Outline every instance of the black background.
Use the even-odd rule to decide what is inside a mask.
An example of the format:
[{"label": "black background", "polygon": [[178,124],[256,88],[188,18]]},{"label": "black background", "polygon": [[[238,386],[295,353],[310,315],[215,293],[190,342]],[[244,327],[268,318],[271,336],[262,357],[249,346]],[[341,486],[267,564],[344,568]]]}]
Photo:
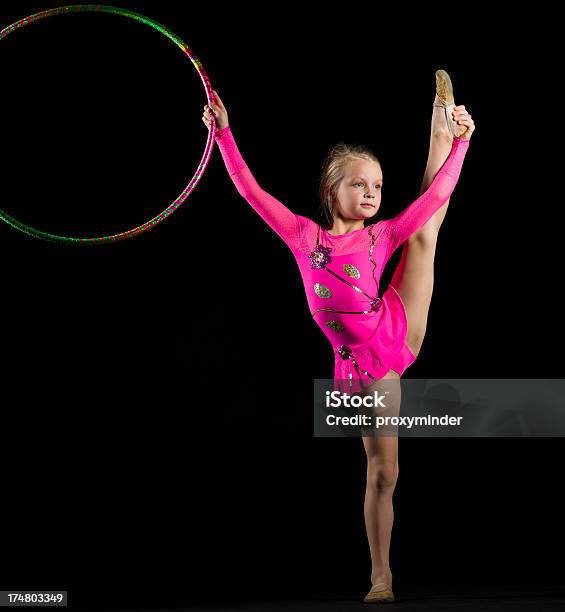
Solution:
[{"label": "black background", "polygon": [[[361,440],[314,439],[312,433],[312,379],[333,376],[333,351],[310,317],[299,273],[290,251],[236,192],[216,147],[200,184],[174,215],[143,236],[112,245],[75,247],[35,240],[3,224],[0,228],[2,267],[2,589],[67,589],[72,605],[157,605],[269,595],[287,597],[367,590],[370,585],[370,562],[363,521],[365,458]],[[120,1],[119,6],[143,13],[170,28],[196,52],[225,105],[239,149],[260,184],[296,213],[317,219],[317,192],[323,156],[338,140],[368,144],[381,159],[385,181],[380,216],[391,217],[417,197],[426,161],[435,69],[444,67],[453,79],[457,104],[465,104],[478,126],[438,241],[434,293],[424,347],[407,378],[559,378],[562,374],[560,173],[557,163],[562,137],[562,109],[555,98],[556,46],[549,14],[494,14],[467,6],[431,5],[419,14],[374,3],[334,8],[286,4],[277,8]],[[153,29],[118,16],[90,14],[57,17],[25,27],[0,42],[2,154],[0,207],[23,222],[53,233],[87,236],[128,230],[164,210],[189,182],[202,155],[207,133],[201,117],[206,98],[197,72],[179,48]],[[548,556],[563,545],[558,485],[562,439],[456,439],[401,440],[391,561],[396,586],[562,585],[562,571]],[[8,2],[2,4],[1,27],[56,3]],[[382,285],[386,287],[401,253],[399,249],[386,269]]]}]

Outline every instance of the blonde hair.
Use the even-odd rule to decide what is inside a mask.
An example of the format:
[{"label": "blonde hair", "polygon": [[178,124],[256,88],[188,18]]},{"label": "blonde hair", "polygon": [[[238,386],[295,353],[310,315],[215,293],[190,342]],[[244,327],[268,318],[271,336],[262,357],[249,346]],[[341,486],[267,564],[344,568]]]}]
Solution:
[{"label": "blonde hair", "polygon": [[364,159],[368,161],[375,161],[381,165],[380,161],[376,156],[371,149],[364,145],[358,144],[349,145],[342,141],[340,141],[329,151],[324,160],[322,168],[322,172],[319,190],[320,206],[320,215],[322,219],[322,223],[326,229],[332,224],[334,207],[337,202],[337,192],[340,184],[344,177],[346,165],[353,159]]}]

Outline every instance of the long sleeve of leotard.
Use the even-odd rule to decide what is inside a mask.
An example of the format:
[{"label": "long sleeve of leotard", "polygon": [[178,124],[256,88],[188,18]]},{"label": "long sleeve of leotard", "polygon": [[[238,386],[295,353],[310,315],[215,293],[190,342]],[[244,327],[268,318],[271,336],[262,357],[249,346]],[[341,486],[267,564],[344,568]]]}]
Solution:
[{"label": "long sleeve of leotard", "polygon": [[427,190],[395,217],[384,222],[388,225],[391,242],[390,254],[404,241],[427,222],[433,215],[450,197],[458,181],[470,140],[466,139],[454,138],[451,150],[446,160],[434,178]]},{"label": "long sleeve of leotard", "polygon": [[297,216],[278,200],[260,187],[247,166],[238,149],[229,125],[216,132],[215,140],[218,145],[227,170],[239,193],[292,250],[297,248],[300,240],[299,233],[299,221]]}]

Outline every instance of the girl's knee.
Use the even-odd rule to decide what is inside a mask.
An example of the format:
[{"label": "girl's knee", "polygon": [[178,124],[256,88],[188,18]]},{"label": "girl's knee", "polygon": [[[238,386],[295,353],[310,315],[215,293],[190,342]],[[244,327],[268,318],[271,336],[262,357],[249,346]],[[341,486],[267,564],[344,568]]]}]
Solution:
[{"label": "girl's knee", "polygon": [[393,488],[396,484],[399,473],[399,467],[398,462],[384,462],[375,458],[373,460],[369,460],[367,475],[367,481],[370,486],[379,489]]},{"label": "girl's knee", "polygon": [[440,227],[440,224],[430,219],[427,223],[411,235],[408,239],[409,245],[415,245],[421,248],[431,249],[435,250]]}]

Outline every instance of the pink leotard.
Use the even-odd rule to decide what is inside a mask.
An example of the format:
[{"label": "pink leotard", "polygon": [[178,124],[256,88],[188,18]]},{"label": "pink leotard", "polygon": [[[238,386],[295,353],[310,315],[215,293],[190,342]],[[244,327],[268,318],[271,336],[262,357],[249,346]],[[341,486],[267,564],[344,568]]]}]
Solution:
[{"label": "pink leotard", "polygon": [[290,248],[298,264],[303,281],[310,310],[315,320],[331,343],[335,353],[334,388],[346,392],[360,391],[374,380],[381,378],[392,368],[400,374],[416,358],[406,345],[407,319],[402,299],[392,285],[379,298],[379,281],[385,265],[393,253],[408,237],[425,224],[451,195],[457,183],[470,140],[454,138],[451,151],[427,190],[396,216],[341,235],[332,235],[312,220],[294,213],[258,185],[241,155],[229,126],[217,131],[215,138],[229,174],[239,193]]}]

